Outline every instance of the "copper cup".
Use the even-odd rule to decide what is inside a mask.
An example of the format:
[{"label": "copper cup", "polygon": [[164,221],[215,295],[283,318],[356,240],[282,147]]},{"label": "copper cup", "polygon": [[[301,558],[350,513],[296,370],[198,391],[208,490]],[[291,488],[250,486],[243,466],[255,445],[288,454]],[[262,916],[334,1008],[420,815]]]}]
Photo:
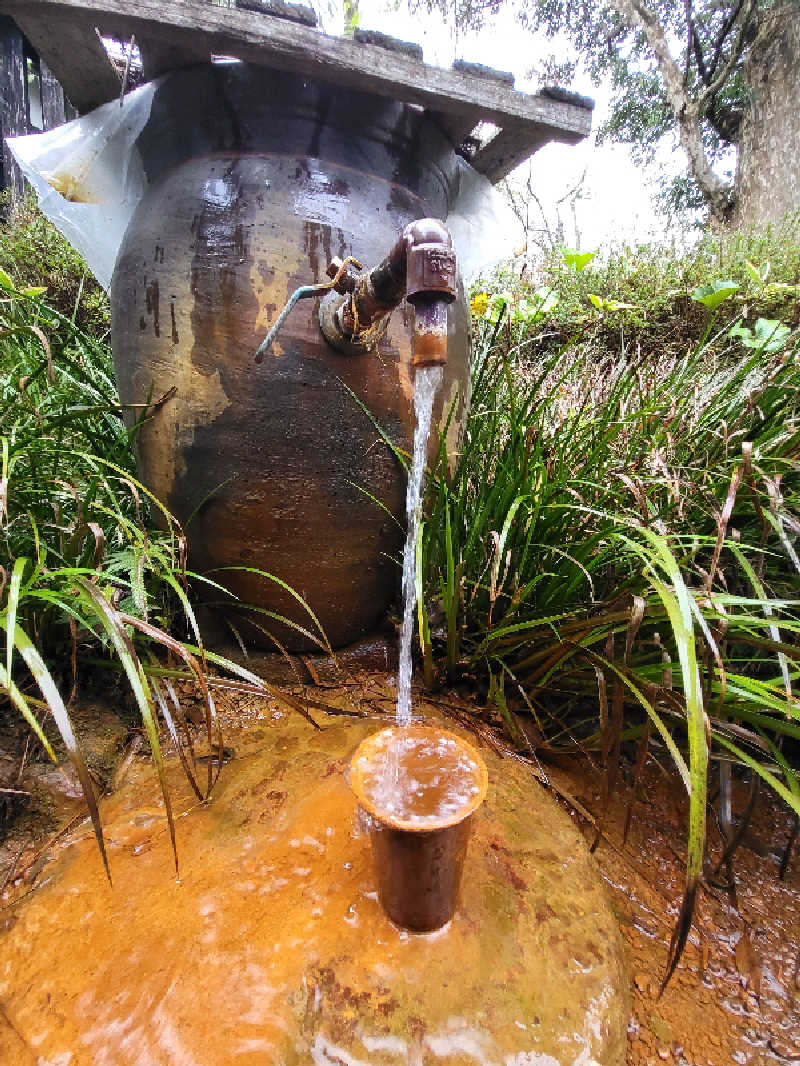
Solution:
[{"label": "copper cup", "polygon": [[363,811],[369,816],[371,842],[381,904],[393,923],[415,932],[432,932],[447,923],[455,912],[466,850],[473,823],[473,814],[486,797],[488,774],[485,764],[474,747],[456,734],[433,726],[413,725],[382,730],[363,741],[354,754],[350,768],[350,784]]}]

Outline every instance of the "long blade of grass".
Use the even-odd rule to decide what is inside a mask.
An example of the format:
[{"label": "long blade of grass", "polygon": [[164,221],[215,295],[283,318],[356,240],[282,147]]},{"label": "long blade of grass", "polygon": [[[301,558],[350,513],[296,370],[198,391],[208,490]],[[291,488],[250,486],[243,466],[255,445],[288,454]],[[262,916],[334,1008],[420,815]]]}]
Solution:
[{"label": "long blade of grass", "polygon": [[10,580],[8,596],[5,612],[7,628],[6,635],[6,673],[9,679],[13,677],[12,667],[16,628],[17,613],[23,576],[28,560],[24,557],[20,557],[15,561]]},{"label": "long blade of grass", "polygon": [[[261,569],[243,566],[226,566],[218,568],[215,572],[244,572],[265,578],[280,587],[299,603],[311,619],[318,630],[319,638],[330,655],[335,658],[334,653],[323,627],[319,620],[307,602],[294,588],[277,576]],[[278,620],[288,624],[292,624],[289,620],[276,615],[271,615]]]},{"label": "long blade of grass", "polygon": [[[671,941],[666,972],[661,988],[665,988],[678,964],[687,940],[693,916],[697,885],[701,874],[705,847],[708,750],[707,736],[710,729],[703,705],[699,678],[690,593],[686,586],[677,563],[664,538],[645,528],[642,533],[654,552],[647,561],[654,587],[667,611],[678,651],[682,674],[689,747],[690,784],[686,884],[680,912]],[[659,565],[667,573],[671,587],[660,581],[655,574],[654,565]]]},{"label": "long blade of grass", "polygon": [[[18,624],[15,630],[14,639],[17,650],[33,676],[52,714],[71,761],[75,767],[89,812],[98,846],[109,883],[111,878],[99,812],[93,786],[84,757],[75,737],[69,716],[57,687],[39,652]],[[0,625],[5,625],[0,619]]]},{"label": "long blade of grass", "polygon": [[744,749],[736,745],[723,735],[718,733],[714,736],[718,743],[732,753],[739,760],[755,772],[796,814],[800,815],[800,797],[787,787],[766,767],[747,753]]},{"label": "long blade of grass", "polygon": [[[6,691],[12,704],[20,712],[54,764],[58,762],[57,758],[48,739],[44,733],[38,720],[35,716],[23,694],[13,680],[9,678],[4,667],[0,666],[0,688]],[[4,626],[4,622],[0,621],[0,627]]]},{"label": "long blade of grass", "polygon": [[131,639],[126,631],[119,612],[114,609],[95,585],[83,578],[77,578],[76,584],[94,609],[95,614],[110,640],[123,667],[144,723],[155,765],[164,802],[174,859],[176,876],[178,872],[178,860],[174,821],[162,752],[160,746],[154,712],[151,689]]}]

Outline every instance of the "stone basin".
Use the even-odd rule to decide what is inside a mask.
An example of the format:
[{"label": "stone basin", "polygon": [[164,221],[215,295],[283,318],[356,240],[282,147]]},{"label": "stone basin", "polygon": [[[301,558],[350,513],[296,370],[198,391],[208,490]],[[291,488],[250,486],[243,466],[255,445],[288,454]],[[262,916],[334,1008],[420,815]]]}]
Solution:
[{"label": "stone basin", "polygon": [[624,1062],[628,1003],[620,937],[597,869],[577,828],[521,762],[481,749],[489,769],[489,796],[478,814],[464,870],[461,901],[453,921],[434,934],[413,935],[394,927],[379,908],[369,846],[346,776],[349,758],[362,739],[386,723],[373,720],[334,721],[316,732],[304,719],[275,712],[270,720],[225,731],[236,756],[224,768],[209,804],[197,804],[174,763],[168,768],[176,811],[180,872],[176,880],[163,809],[151,763],[139,764],[121,790],[101,804],[114,885],[109,887],[88,824],[60,844],[34,892],[8,912],[0,950],[0,1063],[44,1066],[334,1066],[615,1066]]}]

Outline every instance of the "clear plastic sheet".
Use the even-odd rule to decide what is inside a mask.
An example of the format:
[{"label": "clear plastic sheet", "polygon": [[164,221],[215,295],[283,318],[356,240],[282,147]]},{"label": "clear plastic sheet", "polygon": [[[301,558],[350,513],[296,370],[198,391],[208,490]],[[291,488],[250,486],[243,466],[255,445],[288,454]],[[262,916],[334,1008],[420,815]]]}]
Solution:
[{"label": "clear plastic sheet", "polygon": [[[13,154],[35,191],[42,211],[81,254],[100,283],[108,290],[122,238],[147,184],[136,142],[148,119],[157,82],[149,83],[126,95],[121,107],[116,100],[50,132],[7,139]],[[456,195],[446,222],[451,231],[466,285],[498,262],[509,257],[520,236],[519,224],[503,195],[465,161],[459,157]]]},{"label": "clear plastic sheet", "polygon": [[520,244],[522,236],[521,226],[508,201],[489,181],[462,158],[458,156],[458,191],[446,222],[453,238],[464,283],[468,285],[500,262],[512,257],[514,247]]},{"label": "clear plastic sheet", "polygon": [[119,101],[110,102],[81,117],[46,133],[9,138],[7,142],[17,162],[36,192],[40,208],[83,257],[99,282],[108,290],[119,248],[131,217],[147,185],[136,142],[148,119],[157,82],[151,82],[126,95],[121,107]]}]

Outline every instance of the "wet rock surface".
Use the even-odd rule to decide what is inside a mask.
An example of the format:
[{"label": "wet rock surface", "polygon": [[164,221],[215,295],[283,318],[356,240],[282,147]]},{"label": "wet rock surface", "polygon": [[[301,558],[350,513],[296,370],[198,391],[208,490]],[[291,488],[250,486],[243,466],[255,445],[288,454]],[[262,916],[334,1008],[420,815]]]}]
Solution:
[{"label": "wet rock surface", "polygon": [[624,1061],[628,1004],[619,933],[595,864],[569,817],[539,785],[525,764],[484,751],[491,783],[467,856],[460,905],[453,922],[435,934],[414,936],[395,928],[379,908],[369,846],[346,780],[347,761],[360,741],[384,722],[327,718],[320,730],[271,706],[226,731],[226,743],[236,754],[222,772],[210,804],[198,805],[173,764],[169,772],[177,818],[180,876],[175,878],[164,814],[152,766],[136,761],[120,791],[101,804],[115,886],[108,885],[88,826],[58,842],[34,892],[13,908],[14,920],[2,935],[0,1061],[99,1066],[158,1063],[285,1064],[306,1063],[535,1066],[617,1064]]}]

